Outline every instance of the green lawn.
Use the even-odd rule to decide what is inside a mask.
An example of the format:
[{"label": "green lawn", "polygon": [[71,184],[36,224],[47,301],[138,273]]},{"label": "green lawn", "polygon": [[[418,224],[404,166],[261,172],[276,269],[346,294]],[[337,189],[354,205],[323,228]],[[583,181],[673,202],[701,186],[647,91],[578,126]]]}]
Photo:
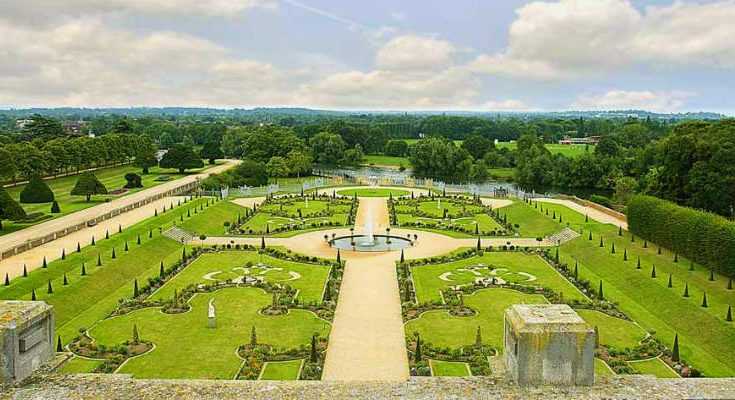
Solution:
[{"label": "green lawn", "polygon": [[[115,309],[120,298],[131,297],[135,278],[142,286],[149,277],[157,276],[161,260],[168,266],[180,259],[182,246],[175,241],[165,237],[159,233],[159,227],[164,229],[185,214],[188,207],[198,204],[204,200],[198,199],[129,227],[125,227],[122,233],[111,232],[110,239],[96,238],[96,246],[85,246],[78,254],[74,249],[68,249],[65,260],[59,259],[49,263],[47,268],[39,268],[29,273],[28,278],[18,277],[12,280],[10,285],[0,287],[0,299],[30,299],[34,289],[39,300],[43,300],[54,306],[57,332],[66,344],[78,334],[79,328],[88,327],[106,316]],[[85,262],[87,276],[81,276],[81,264]],[[48,281],[52,282],[53,294],[47,293]],[[101,257],[102,266],[97,266],[97,256]],[[64,273],[67,277],[68,285],[63,285]],[[113,247],[116,253],[116,259],[111,258]],[[123,251],[126,241],[130,251]],[[139,236],[142,244],[136,244]]]},{"label": "green lawn", "polygon": [[363,159],[364,164],[380,166],[391,166],[398,167],[402,166],[406,167],[410,167],[411,163],[407,157],[397,157],[381,155],[366,155]]},{"label": "green lawn", "polygon": [[[582,155],[586,152],[594,152],[596,146],[592,145],[588,146],[584,145],[564,145],[556,143],[557,144],[545,144],[545,147],[553,154],[561,154],[565,156],[570,158],[577,157]],[[499,142],[496,146],[496,148],[507,148],[514,151],[517,147],[517,142]]]},{"label": "green lawn", "polygon": [[476,310],[477,315],[469,317],[454,317],[444,310],[438,310],[425,312],[417,319],[408,321],[405,325],[406,334],[410,336],[416,332],[420,334],[423,342],[430,343],[434,346],[455,348],[475,343],[475,338],[477,327],[481,327],[483,343],[499,349],[503,349],[503,333],[504,311],[513,304],[531,304],[546,303],[546,299],[541,295],[531,295],[507,289],[495,288],[480,290],[464,297],[464,304]]},{"label": "green lawn", "polygon": [[[166,182],[156,180],[159,176],[165,176],[171,180],[186,176],[179,174],[175,170],[152,167],[149,174],[142,176],[140,168],[129,165],[124,166],[107,168],[94,171],[95,176],[106,186],[108,191],[122,188],[126,183],[124,176],[128,173],[140,174],[142,179],[143,188],[133,189],[118,195],[93,196],[91,201],[87,202],[83,196],[72,196],[70,192],[78,180],[78,176],[68,176],[45,180],[55,195],[60,207],[61,213],[55,214],[50,214],[51,203],[27,204],[21,204],[27,213],[43,212],[56,218],[90,207],[103,203],[107,200],[122,197]],[[6,234],[32,225],[34,224],[16,224],[8,221],[3,223],[3,229],[0,234]],[[19,201],[20,193],[25,185],[5,188],[11,197]],[[211,166],[207,165],[203,169],[187,171],[187,174],[196,173]]]},{"label": "green lawn", "polygon": [[354,189],[342,190],[335,192],[339,195],[353,197],[356,193],[358,197],[383,197],[387,198],[391,195],[395,197],[405,196],[411,193],[407,190],[392,189],[374,188],[363,188],[359,189]]},{"label": "green lawn", "polygon": [[595,310],[578,309],[577,312],[589,325],[598,327],[598,341],[602,344],[619,350],[623,350],[627,348],[631,349],[637,346],[641,340],[645,338],[646,332],[632,322],[614,317]]},{"label": "green lawn", "polygon": [[58,372],[65,374],[90,373],[94,371],[97,367],[104,362],[101,360],[96,360],[88,359],[77,357],[73,357],[62,365]]},{"label": "green lawn", "polygon": [[509,180],[513,178],[515,173],[515,168],[490,168],[489,171],[490,177],[501,180]]},{"label": "green lawn", "polygon": [[634,368],[638,373],[643,374],[656,376],[658,378],[679,378],[679,375],[667,365],[659,358],[653,358],[648,360],[638,361],[632,361],[627,363]]},{"label": "green lawn", "polygon": [[481,256],[477,256],[454,262],[442,264],[415,266],[410,268],[419,303],[441,300],[440,291],[451,286],[473,284],[476,278],[490,278],[494,276],[505,281],[532,286],[545,287],[562,293],[566,299],[582,299],[586,297],[540,257],[536,255],[519,252],[486,252]]},{"label": "green lawn", "polygon": [[594,361],[595,372],[595,376],[600,377],[611,377],[616,375],[604,361],[598,358],[595,358]]},{"label": "green lawn", "polygon": [[470,372],[469,365],[464,362],[451,362],[439,360],[429,360],[432,376],[446,376],[457,377],[470,376]]},{"label": "green lawn", "polygon": [[201,235],[212,236],[224,236],[227,232],[224,223],[227,222],[233,223],[237,221],[238,215],[245,216],[245,208],[229,201],[218,201],[212,206],[203,211],[194,211],[193,206],[190,212],[191,218],[180,224],[181,228],[193,234],[197,237]]},{"label": "green lawn", "polygon": [[[456,237],[477,237],[476,231],[483,236],[493,236],[504,233],[502,226],[489,215],[486,209],[478,205],[446,199],[438,199],[432,200],[428,199],[406,199],[398,201],[395,206],[398,222],[398,226],[429,230],[447,234]],[[446,209],[447,218],[443,218]]]},{"label": "green lawn", "polygon": [[300,233],[306,230],[321,229],[331,226],[346,226],[352,199],[328,199],[322,198],[315,200],[297,197],[293,198],[276,199],[259,207],[255,215],[241,225],[240,232],[244,235],[261,235],[285,237]]},{"label": "green lawn", "polygon": [[[631,242],[631,235],[625,231],[623,236],[618,236],[618,229],[612,225],[593,222],[584,223],[584,216],[565,207],[557,205],[544,205],[544,213],[533,207],[525,207],[551,223],[556,222],[545,215],[546,210],[561,212],[565,222],[576,229],[585,228],[582,236],[561,246],[560,258],[571,266],[578,260],[580,277],[589,280],[595,288],[602,279],[606,298],[619,304],[620,309],[637,322],[646,330],[655,331],[657,337],[670,347],[673,343],[674,335],[678,332],[682,357],[709,376],[731,376],[735,374],[735,354],[721,350],[735,346],[735,334],[732,324],[724,321],[728,305],[735,303],[735,291],[726,289],[728,279],[718,276],[711,282],[706,268],[695,264],[695,271],[689,271],[690,262],[681,256],[675,264],[673,254],[664,248],[659,256],[657,246],[651,243],[645,249],[643,241],[638,238]],[[708,307],[701,307],[703,294],[706,290]],[[689,287],[689,298],[682,297],[686,283]],[[656,265],[656,278],[651,278],[653,265]],[[668,288],[668,276],[672,277],[672,288]],[[612,243],[616,245],[616,253],[612,254]],[[637,269],[637,261],[640,256],[641,269]],[[601,235],[603,239],[603,247],[599,246]],[[588,239],[591,230],[593,239]]]},{"label": "green lawn", "polygon": [[[190,285],[195,284],[212,284],[230,279],[240,280],[244,277],[259,277],[268,282],[288,285],[298,290],[298,299],[302,302],[321,302],[325,284],[331,267],[320,265],[304,264],[283,260],[260,254],[254,251],[223,251],[215,253],[205,253],[170,280],[150,298],[154,300],[172,298],[175,290],[180,291]],[[246,266],[248,262],[252,263],[251,267]]]},{"label": "green lawn", "polygon": [[[128,373],[139,378],[234,379],[242,360],[235,354],[238,346],[249,342],[251,328],[255,325],[259,342],[285,348],[291,348],[309,344],[312,334],[327,336],[330,329],[329,323],[304,310],[290,310],[288,314],[280,316],[263,316],[258,312],[271,303],[271,295],[257,288],[246,287],[220,289],[214,292],[196,295],[190,302],[193,310],[179,314],[164,314],[157,308],[148,308],[102,321],[89,332],[98,343],[109,345],[119,344],[131,338],[134,324],[138,329],[141,339],[153,342],[156,346],[154,350],[142,356],[131,359],[122,367],[120,373]],[[208,328],[207,315],[208,301],[213,298],[216,308],[217,328]]]},{"label": "green lawn", "polygon": [[552,235],[562,230],[564,226],[553,220],[542,215],[533,207],[521,201],[517,201],[510,205],[499,209],[501,217],[506,215],[508,223],[512,223],[518,230],[521,237],[543,237]]},{"label": "green lawn", "polygon": [[299,380],[299,373],[304,360],[302,359],[298,359],[294,360],[274,362],[265,362],[262,373],[259,379],[262,380]]}]

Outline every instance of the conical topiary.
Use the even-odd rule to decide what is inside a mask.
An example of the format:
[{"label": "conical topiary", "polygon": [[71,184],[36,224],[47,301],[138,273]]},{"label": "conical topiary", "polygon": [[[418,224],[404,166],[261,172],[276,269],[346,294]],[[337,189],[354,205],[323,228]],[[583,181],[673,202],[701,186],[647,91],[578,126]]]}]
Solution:
[{"label": "conical topiary", "polygon": [[599,283],[598,296],[600,300],[604,300],[603,286],[602,281],[601,279]]},{"label": "conical topiary", "polygon": [[53,293],[53,289],[52,285],[51,280],[48,280],[47,288],[47,292],[48,294],[52,294]]},{"label": "conical topiary", "polygon": [[57,346],[56,351],[59,352],[63,352],[63,348],[61,338],[59,335],[57,338]]},{"label": "conical topiary", "polygon": [[9,274],[7,272],[5,276],[5,280],[4,284],[5,286],[9,286],[10,284]]},{"label": "conical topiary", "polygon": [[651,278],[656,278],[656,268],[654,264],[652,267]]},{"label": "conical topiary", "polygon": [[672,274],[670,273],[669,275],[667,287],[670,288],[674,287],[673,286],[672,278]]},{"label": "conical topiary", "polygon": [[44,255],[42,263],[42,268],[47,268],[47,266],[48,266],[46,257]]},{"label": "conical topiary", "polygon": [[688,283],[689,282],[685,283],[685,289],[683,295],[683,297],[688,298],[689,296]]},{"label": "conical topiary", "polygon": [[731,322],[732,322],[732,314],[731,305],[728,305],[728,308],[726,317],[726,321]]},{"label": "conical topiary", "polygon": [[703,292],[703,297],[701,305],[703,308],[707,308],[708,306],[708,304],[706,292]]},{"label": "conical topiary", "polygon": [[28,274],[26,264],[24,264],[23,267],[23,277],[28,277]]},{"label": "conical topiary", "polygon": [[673,362],[679,362],[680,360],[679,347],[678,332],[675,336],[672,352],[672,354],[671,358]]},{"label": "conical topiary", "polygon": [[63,284],[64,286],[68,285],[68,279],[66,273],[64,273],[63,278]]},{"label": "conical topiary", "polygon": [[32,301],[36,301],[37,299],[36,292],[35,294],[35,289],[32,289],[31,299]]}]

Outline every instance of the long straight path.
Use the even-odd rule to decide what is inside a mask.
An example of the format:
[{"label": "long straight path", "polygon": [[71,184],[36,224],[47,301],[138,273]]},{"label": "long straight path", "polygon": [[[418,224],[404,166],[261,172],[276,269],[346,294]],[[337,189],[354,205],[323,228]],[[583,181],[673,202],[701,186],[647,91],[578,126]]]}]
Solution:
[{"label": "long straight path", "polygon": [[44,237],[48,235],[86,222],[90,220],[106,214],[114,210],[129,206],[154,196],[165,193],[185,185],[193,183],[210,175],[222,172],[234,166],[238,163],[232,160],[228,160],[223,164],[207,169],[201,173],[190,175],[126,196],[61,217],[26,228],[0,237],[0,254],[19,245]]},{"label": "long straight path", "polygon": [[[350,252],[347,256],[345,269],[325,362],[325,367],[322,379],[349,381],[376,380],[384,381],[408,379],[409,375],[399,292],[396,274],[395,262],[398,257],[396,253],[360,254]],[[375,232],[382,232],[389,224],[387,204],[385,199],[377,198],[361,198],[356,220],[356,232],[362,232],[370,218]]]}]

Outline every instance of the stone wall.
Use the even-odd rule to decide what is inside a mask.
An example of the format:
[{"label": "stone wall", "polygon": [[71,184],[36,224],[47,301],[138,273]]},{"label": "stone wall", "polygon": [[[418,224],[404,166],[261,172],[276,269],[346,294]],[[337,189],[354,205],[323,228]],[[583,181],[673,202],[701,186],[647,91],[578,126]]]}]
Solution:
[{"label": "stone wall", "polygon": [[735,399],[735,379],[660,379],[644,376],[630,376],[601,379],[594,386],[565,388],[551,387],[522,388],[484,377],[458,378],[413,378],[404,382],[330,382],[308,381],[281,382],[265,381],[236,381],[136,380],[124,375],[108,375],[84,374],[71,376],[53,375],[39,376],[23,387],[6,388],[1,397],[16,399],[45,399],[50,400],[73,399],[137,399],[141,400],[180,399],[327,399],[331,400],[344,399],[475,399],[548,400],[566,399],[589,400],[624,400],[643,399],[647,400],[698,399]]}]

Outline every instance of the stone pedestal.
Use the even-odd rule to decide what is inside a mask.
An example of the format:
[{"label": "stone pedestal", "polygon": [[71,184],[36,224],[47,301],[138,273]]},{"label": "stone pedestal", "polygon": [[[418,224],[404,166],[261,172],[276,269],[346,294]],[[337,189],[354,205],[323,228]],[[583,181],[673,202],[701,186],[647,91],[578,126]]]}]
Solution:
[{"label": "stone pedestal", "polygon": [[210,329],[216,328],[216,317],[214,317],[210,316],[209,318],[208,316],[208,328],[212,328]]},{"label": "stone pedestal", "polygon": [[53,357],[55,353],[54,346],[55,327],[52,307],[41,301],[0,301],[0,383],[11,383],[20,381],[31,375],[38,368]]},{"label": "stone pedestal", "polygon": [[578,314],[567,305],[545,305],[514,305],[506,310],[504,322],[504,356],[506,371],[510,379],[521,386],[550,385],[561,386],[590,385],[594,384],[594,366],[595,332]]}]

